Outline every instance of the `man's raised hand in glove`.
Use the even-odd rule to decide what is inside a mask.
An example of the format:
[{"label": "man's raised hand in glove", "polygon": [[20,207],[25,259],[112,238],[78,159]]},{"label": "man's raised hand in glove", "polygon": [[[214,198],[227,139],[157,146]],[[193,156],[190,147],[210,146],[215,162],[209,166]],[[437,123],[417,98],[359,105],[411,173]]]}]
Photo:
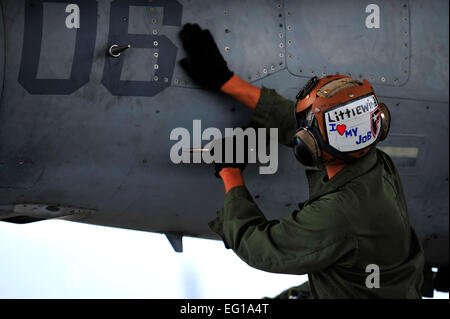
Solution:
[{"label": "man's raised hand in glove", "polygon": [[[220,52],[214,39],[209,30],[200,28],[198,24],[185,24],[179,34],[182,43],[188,57],[182,59],[180,63],[184,70],[201,86],[208,89],[220,91],[230,95],[237,100],[253,110],[255,109],[261,93],[261,89],[250,84],[237,76],[229,69],[225,60]],[[226,163],[224,162],[215,164],[216,176],[222,178],[224,182],[226,192],[235,186],[244,185],[242,171],[246,164]]]},{"label": "man's raised hand in glove", "polygon": [[[220,162],[215,161],[215,176],[223,180],[226,192],[236,186],[244,186],[244,181],[242,175],[242,171],[245,169],[250,157],[255,157],[256,149],[254,145],[250,147],[247,136],[243,136],[243,140],[239,144],[236,135],[232,137],[226,137],[215,142],[213,142],[214,147],[212,151],[212,156],[216,150],[220,148],[221,152],[220,156],[221,160]],[[229,152],[231,152],[233,156],[230,156]],[[230,160],[227,161],[228,157]]]},{"label": "man's raised hand in glove", "polygon": [[185,70],[197,83],[206,88],[214,90],[218,90],[233,76],[233,72],[228,69],[227,64],[220,52],[209,30],[203,30],[196,24],[186,24],[180,32],[180,37],[187,54],[187,57],[181,60],[180,63]]},{"label": "man's raised hand in glove", "polygon": [[180,63],[183,68],[198,84],[207,89],[218,90],[230,95],[237,100],[250,108],[254,110],[259,99],[261,92],[260,88],[254,86],[245,81],[230,71],[225,60],[219,50],[215,41],[209,30],[206,29],[202,30],[198,24],[185,24],[179,34],[182,43],[188,57],[182,59]]}]

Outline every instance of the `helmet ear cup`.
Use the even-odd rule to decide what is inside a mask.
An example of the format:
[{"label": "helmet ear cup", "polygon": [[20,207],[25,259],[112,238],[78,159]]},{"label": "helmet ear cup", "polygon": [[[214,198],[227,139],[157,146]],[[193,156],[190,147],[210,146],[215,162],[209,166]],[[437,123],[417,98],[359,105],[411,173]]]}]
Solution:
[{"label": "helmet ear cup", "polygon": [[381,141],[385,140],[388,135],[390,129],[390,125],[391,119],[390,112],[386,105],[384,103],[380,103],[379,106],[381,110],[381,130],[380,141]]},{"label": "helmet ear cup", "polygon": [[308,166],[315,166],[319,162],[321,154],[316,140],[312,133],[308,130],[304,128],[300,128],[296,133],[293,138],[292,142],[293,146],[294,154],[298,161],[300,161],[303,165]]}]

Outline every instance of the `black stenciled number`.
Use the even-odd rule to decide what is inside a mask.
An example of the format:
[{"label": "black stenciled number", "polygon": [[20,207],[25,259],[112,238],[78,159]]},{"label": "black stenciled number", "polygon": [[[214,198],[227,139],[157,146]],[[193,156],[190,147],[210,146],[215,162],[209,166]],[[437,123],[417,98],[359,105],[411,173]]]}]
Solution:
[{"label": "black stenciled number", "polygon": [[[118,58],[106,57],[105,66],[103,74],[102,84],[109,90],[111,94],[118,96],[153,96],[170,86],[176,61],[177,48],[165,35],[154,35],[128,34],[129,6],[156,7],[164,7],[163,25],[181,26],[182,9],[182,5],[174,0],[154,0],[150,2],[147,0],[114,0],[111,5],[109,40],[108,47],[113,44],[131,44],[131,48],[145,48],[158,49],[159,53],[157,65],[160,67],[154,73],[160,79],[167,78],[168,82],[162,81],[128,81],[120,80],[124,59]],[[156,40],[157,46],[153,45]]]},{"label": "black stenciled number", "polygon": [[[25,1],[25,26],[23,42],[21,67],[19,73],[19,83],[31,94],[38,94],[67,95],[72,93],[88,82],[91,71],[95,46],[97,23],[97,1],[87,0],[32,0],[30,1]],[[42,40],[43,24],[43,2],[52,3],[58,3],[77,4],[80,9],[80,27],[77,31],[75,48],[70,79],[37,79],[37,75],[39,63]],[[66,28],[64,23],[60,28]]]}]

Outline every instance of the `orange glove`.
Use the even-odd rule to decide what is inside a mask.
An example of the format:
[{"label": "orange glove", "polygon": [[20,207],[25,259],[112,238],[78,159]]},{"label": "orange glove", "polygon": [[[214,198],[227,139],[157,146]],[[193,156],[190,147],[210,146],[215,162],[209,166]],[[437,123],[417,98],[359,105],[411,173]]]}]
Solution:
[{"label": "orange glove", "polygon": [[231,95],[235,99],[253,110],[255,109],[261,93],[261,89],[252,85],[234,74],[228,81],[224,83],[220,90],[225,93]]},{"label": "orange glove", "polygon": [[[257,104],[261,94],[261,89],[252,85],[234,74],[220,89],[223,92],[230,95],[235,99],[248,107],[253,110],[255,110]],[[221,169],[219,173],[224,183],[226,193],[234,187],[239,186],[244,186],[244,182],[241,170],[235,167],[226,167]]]},{"label": "orange glove", "polygon": [[231,189],[234,187],[239,186],[244,186],[244,182],[241,171],[239,168],[231,167],[227,167],[222,169],[219,173],[224,183],[226,193]]}]

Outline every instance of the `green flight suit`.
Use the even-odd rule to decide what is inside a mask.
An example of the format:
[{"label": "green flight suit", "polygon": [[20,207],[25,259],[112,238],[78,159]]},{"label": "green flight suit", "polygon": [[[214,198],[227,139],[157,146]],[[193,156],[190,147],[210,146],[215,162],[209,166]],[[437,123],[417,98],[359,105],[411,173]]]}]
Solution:
[{"label": "green flight suit", "polygon": [[[325,170],[306,170],[309,184],[309,200],[299,205],[300,209],[278,220],[267,220],[244,185],[235,187],[226,194],[224,208],[218,211],[218,217],[208,224],[223,240],[226,248],[231,248],[243,260],[252,267],[269,272],[293,274],[308,274],[312,298],[421,298],[420,290],[423,279],[424,255],[420,242],[410,223],[405,199],[398,171],[388,155],[374,148],[368,155],[345,167],[329,180]],[[253,122],[257,127],[279,128],[279,143],[289,145],[295,130],[294,119],[294,103],[278,95],[275,91],[263,87],[261,96],[254,112]],[[365,282],[376,283],[374,270],[365,268],[373,263],[379,268],[379,288],[368,288]]]}]

